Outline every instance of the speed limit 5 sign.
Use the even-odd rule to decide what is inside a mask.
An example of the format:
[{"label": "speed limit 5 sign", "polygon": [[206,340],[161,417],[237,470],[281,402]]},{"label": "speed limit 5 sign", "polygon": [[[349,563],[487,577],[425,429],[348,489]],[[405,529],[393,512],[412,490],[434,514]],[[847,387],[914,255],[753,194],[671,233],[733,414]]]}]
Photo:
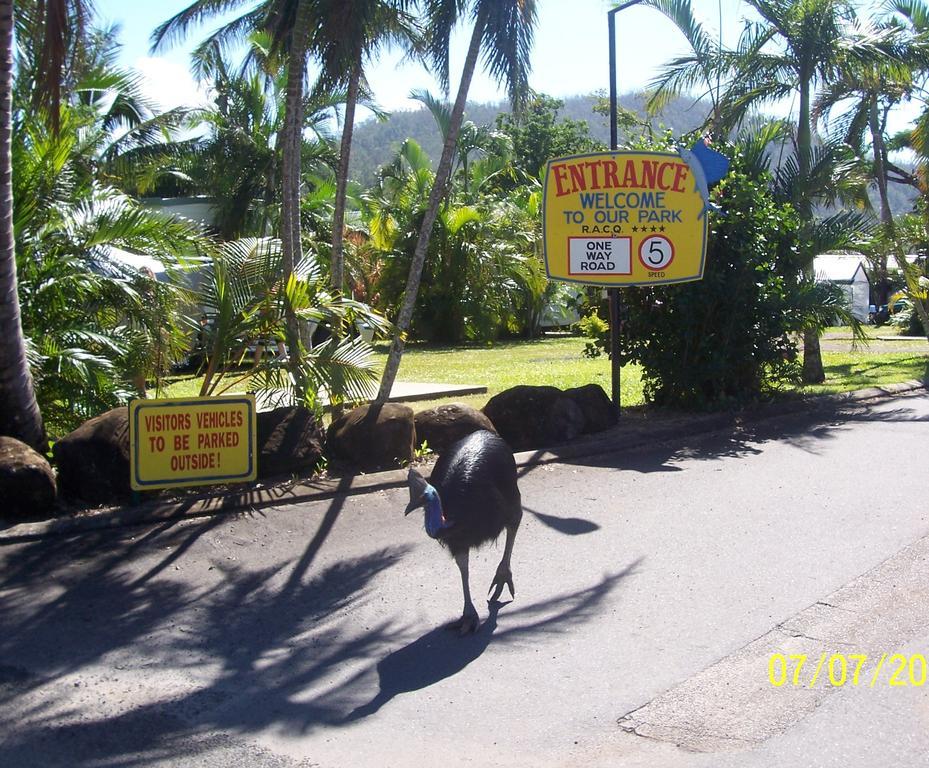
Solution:
[{"label": "speed limit 5 sign", "polygon": [[547,163],[543,207],[544,256],[550,279],[604,286],[645,285],[691,281],[702,279],[708,226],[707,213],[711,208],[708,187],[728,170],[728,161],[701,141],[691,149],[680,148],[677,152],[607,152],[556,158]]}]

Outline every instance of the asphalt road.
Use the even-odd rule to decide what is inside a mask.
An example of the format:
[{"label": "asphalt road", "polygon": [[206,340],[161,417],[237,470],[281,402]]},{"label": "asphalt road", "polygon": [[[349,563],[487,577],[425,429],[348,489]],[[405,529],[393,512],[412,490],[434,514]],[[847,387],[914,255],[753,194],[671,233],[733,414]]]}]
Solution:
[{"label": "asphalt road", "polygon": [[[484,623],[477,635],[459,639],[440,627],[460,613],[461,595],[455,563],[423,533],[421,517],[401,515],[408,495],[402,490],[266,509],[257,513],[71,535],[0,547],[0,766],[250,766],[604,766],[929,766],[929,686],[890,686],[887,672],[868,683],[882,653],[929,654],[929,513],[926,460],[929,437],[929,397],[924,393],[812,416],[784,417],[705,437],[524,470],[520,483],[526,510],[512,559],[517,599],[493,607],[477,601]],[[869,655],[859,686],[806,685],[817,657]],[[768,663],[773,654],[807,654],[811,660],[798,685],[771,686]],[[490,585],[503,541],[472,558],[471,585],[476,598]]]}]

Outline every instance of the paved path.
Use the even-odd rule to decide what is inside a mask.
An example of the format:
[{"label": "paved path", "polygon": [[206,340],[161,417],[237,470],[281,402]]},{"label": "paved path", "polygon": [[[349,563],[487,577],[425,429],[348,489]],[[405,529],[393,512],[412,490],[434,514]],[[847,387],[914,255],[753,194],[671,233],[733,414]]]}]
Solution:
[{"label": "paved path", "polygon": [[[487,393],[486,385],[409,382],[397,381],[392,386],[388,401],[393,402],[411,402],[449,397],[462,397],[467,395]],[[258,411],[269,410],[291,402],[290,394],[283,390],[264,390],[256,393]],[[323,402],[328,408],[328,399],[323,396]]]},{"label": "paved path", "polygon": [[[767,677],[771,652],[929,653],[929,510],[925,505],[929,396],[921,394],[818,416],[790,416],[707,437],[525,469],[521,481],[526,512],[514,552],[515,601],[480,611],[486,620],[478,635],[461,640],[437,628],[461,609],[455,565],[423,533],[419,519],[401,517],[407,494],[399,489],[271,509],[252,514],[72,535],[0,547],[0,766],[604,766],[926,766],[929,753],[929,687],[772,688]],[[474,594],[489,583],[501,550],[489,547],[472,560]]]}]

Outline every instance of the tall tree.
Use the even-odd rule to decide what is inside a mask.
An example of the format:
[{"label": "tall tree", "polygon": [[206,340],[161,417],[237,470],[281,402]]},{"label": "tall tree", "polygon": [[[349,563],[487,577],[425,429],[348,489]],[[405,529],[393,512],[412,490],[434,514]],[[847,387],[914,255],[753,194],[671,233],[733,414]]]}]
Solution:
[{"label": "tall tree", "polygon": [[[243,13],[217,30],[200,44],[202,48],[212,45],[223,47],[257,30],[269,30],[272,35],[272,51],[274,55],[285,54],[288,62],[285,96],[285,109],[283,126],[277,137],[282,153],[281,179],[282,195],[280,230],[282,249],[282,267],[285,284],[302,258],[300,230],[300,156],[304,111],[306,59],[311,30],[313,0],[195,0],[192,4],[160,25],[152,34],[152,49],[156,50],[185,35],[190,26],[237,7],[246,7]],[[297,319],[292,310],[287,310],[287,340],[290,347],[290,363],[295,374],[300,370],[300,348]]]},{"label": "tall tree", "polygon": [[427,0],[426,5],[430,55],[443,86],[448,90],[449,80],[449,42],[451,33],[462,15],[469,10],[473,25],[471,37],[450,119],[449,128],[419,233],[390,350],[379,390],[370,413],[375,418],[388,397],[398,370],[418,293],[424,264],[434,224],[442,201],[446,194],[458,137],[470,85],[481,51],[488,70],[498,81],[506,83],[513,108],[518,111],[523,105],[528,89],[529,59],[537,13],[535,0]]},{"label": "tall tree", "polygon": [[[842,66],[839,76],[818,94],[812,116],[826,118],[836,134],[869,166],[868,180],[877,189],[879,216],[882,231],[877,241],[895,250],[894,244],[897,240],[889,190],[892,182],[912,184],[913,176],[896,167],[891,161],[887,126],[891,112],[903,101],[909,99],[918,86],[920,45],[908,45],[901,48],[901,59],[874,62],[850,60]],[[887,304],[890,284],[887,275],[887,248],[879,248],[877,258],[871,258],[876,274],[877,305]],[[907,42],[916,42],[915,36]]]},{"label": "tall tree", "polygon": [[[13,51],[14,39],[14,0],[0,0],[0,434],[10,435],[44,451],[46,444],[45,432],[35,394],[27,357],[18,299],[13,222],[12,167],[11,153],[14,77]],[[40,52],[36,69],[36,84],[33,91],[36,106],[45,110],[52,124],[57,127],[61,85],[69,54],[75,50],[69,38],[69,18],[75,20],[79,30],[84,18],[86,7],[84,0],[48,0],[43,3],[26,3],[36,32],[34,40]]]},{"label": "tall tree", "polygon": [[21,322],[14,243],[11,143],[12,135],[13,45],[14,10],[12,0],[0,0],[0,434],[13,436],[34,447],[41,449],[45,440],[44,427],[35,395]]},{"label": "tall tree", "polygon": [[361,92],[366,90],[364,67],[383,47],[396,44],[413,51],[420,45],[421,36],[411,12],[413,0],[319,0],[316,12],[318,19],[311,46],[322,67],[321,83],[330,88],[346,87],[346,95],[333,216],[331,263],[331,283],[334,290],[342,291],[344,279],[343,246],[346,194],[356,106]]},{"label": "tall tree", "polygon": [[[333,228],[332,285],[342,289],[342,243],[345,197],[355,107],[364,83],[363,68],[365,61],[384,44],[393,40],[415,39],[413,19],[407,12],[413,0],[260,0],[196,0],[189,7],[159,27],[153,36],[154,46],[184,33],[190,24],[235,6],[246,6],[246,11],[204,41],[204,45],[214,41],[224,44],[249,31],[263,28],[271,33],[274,53],[285,55],[288,62],[283,125],[278,135],[283,158],[281,168],[282,199],[280,229],[285,281],[302,258],[300,188],[301,184],[301,157],[307,58],[313,53],[319,60],[323,71],[318,87],[347,86],[347,98],[337,181]],[[289,311],[288,339],[294,375],[300,370],[297,317]]]},{"label": "tall tree", "polygon": [[[929,37],[929,7],[924,0],[894,0],[885,7],[892,15],[892,21],[902,19],[913,44],[908,62],[913,69],[908,73],[924,79],[929,65],[926,42]],[[919,169],[916,174],[909,174],[893,165],[886,156],[887,146],[882,143],[884,165],[882,170],[885,174],[894,173],[895,179],[910,183],[919,188],[924,197],[923,209],[926,213],[925,226],[929,230],[929,198],[926,181],[929,170],[929,106],[925,106],[912,131],[906,132],[900,137],[899,143],[916,151]],[[925,284],[927,279],[916,265],[906,260],[902,243],[891,217],[891,226],[885,229],[885,237],[898,268],[905,279],[908,293],[925,332],[929,338],[929,292]],[[878,153],[878,144],[875,144],[875,157]]]},{"label": "tall tree", "polygon": [[[838,80],[848,62],[875,63],[896,57],[895,32],[890,29],[878,29],[862,24],[850,0],[745,0],[761,20],[747,23],[736,49],[713,49],[698,35],[701,48],[691,61],[676,61],[677,73],[660,84],[667,92],[678,92],[694,82],[711,82],[713,77],[727,81],[720,88],[718,119],[720,127],[729,128],[739,123],[751,109],[792,97],[797,99],[795,137],[798,184],[794,205],[805,228],[812,228],[817,190],[813,184],[805,184],[803,180],[810,179],[815,166],[812,113],[813,99],[817,89]],[[808,383],[821,382],[825,378],[817,330],[811,328],[804,333],[803,379]],[[677,23],[692,16],[676,6],[690,6],[689,0],[682,0],[673,4],[677,13],[668,17]],[[812,277],[814,253],[808,248],[804,260],[808,275]]]},{"label": "tall tree", "polygon": [[[210,133],[195,144],[186,159],[201,191],[210,193],[216,198],[217,228],[224,241],[246,236],[267,235],[278,224],[280,201],[281,146],[275,139],[280,134],[284,118],[283,96],[287,75],[286,69],[272,58],[266,60],[260,71],[241,71],[233,66],[214,45],[205,57],[198,54],[195,63],[198,76],[212,80],[215,97],[211,106],[193,113],[194,122],[207,124]],[[335,164],[335,150],[326,124],[342,100],[341,94],[321,94],[305,99],[303,140],[301,148],[302,174],[312,168],[326,175]],[[268,36],[256,34],[249,38],[254,50],[261,51]]]}]

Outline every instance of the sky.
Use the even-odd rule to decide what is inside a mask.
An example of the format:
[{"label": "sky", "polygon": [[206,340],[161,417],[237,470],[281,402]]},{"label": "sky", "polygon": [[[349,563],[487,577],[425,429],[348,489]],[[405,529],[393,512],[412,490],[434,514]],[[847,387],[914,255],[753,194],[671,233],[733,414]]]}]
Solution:
[{"label": "sky", "polygon": [[[538,21],[533,45],[530,85],[534,90],[558,97],[607,91],[609,85],[607,11],[616,3],[605,0],[538,0]],[[149,38],[154,27],[189,5],[192,0],[166,0],[135,2],[124,0],[94,0],[99,19],[121,24],[122,63],[143,73],[147,93],[164,108],[204,104],[208,98],[208,87],[195,81],[189,71],[189,50],[217,25],[193,29],[185,42],[152,55]],[[665,63],[689,50],[682,35],[671,22],[655,9],[634,6],[617,14],[617,60],[619,93],[642,90],[657,75]],[[421,105],[408,98],[411,89],[427,89],[440,94],[439,86],[422,65],[402,61],[400,53],[388,52],[369,70],[369,81],[378,104],[389,111],[418,109]],[[740,0],[692,0],[695,13],[714,39],[721,29],[723,44],[734,47],[750,9]],[[480,71],[473,80],[468,98],[473,102],[494,103],[506,100],[505,90]],[[462,27],[452,42],[451,88],[455,88],[468,43],[469,27]],[[858,5],[865,10],[879,5],[881,0],[862,0]],[[359,110],[359,120],[368,116],[364,110]]]},{"label": "sky", "polygon": [[[538,22],[534,42],[530,83],[535,90],[559,97],[608,90],[608,54],[607,11],[614,4],[603,0],[538,0]],[[186,42],[153,55],[150,51],[149,35],[157,25],[190,4],[190,0],[166,0],[139,2],[120,0],[94,0],[99,19],[121,24],[122,63],[140,71],[145,76],[148,93],[165,108],[203,101],[207,92],[188,74],[189,50],[216,25],[193,30]],[[655,10],[633,7],[617,14],[617,61],[619,92],[641,90],[658,72],[663,63],[688,49],[682,36],[664,16]],[[408,99],[410,89],[426,88],[438,93],[439,86],[420,64],[402,63],[399,53],[387,52],[370,71],[369,80],[378,103],[389,110],[415,109],[421,105]],[[740,30],[743,3],[738,0],[695,0],[695,10],[715,34],[722,9],[724,41],[734,43]],[[469,93],[470,100],[484,103],[504,101],[506,92],[482,72],[476,75]],[[454,89],[467,47],[469,28],[463,28],[453,41],[451,82]]]}]

